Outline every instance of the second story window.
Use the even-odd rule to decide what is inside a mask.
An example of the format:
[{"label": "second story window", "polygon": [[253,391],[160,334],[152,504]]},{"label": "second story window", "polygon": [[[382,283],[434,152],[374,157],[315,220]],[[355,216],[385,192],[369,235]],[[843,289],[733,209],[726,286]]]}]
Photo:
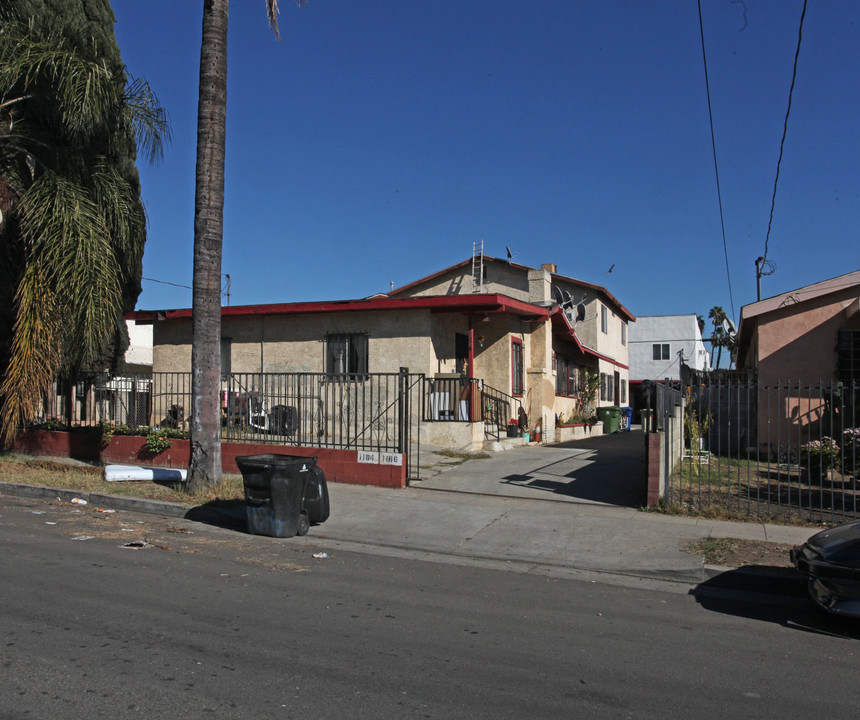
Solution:
[{"label": "second story window", "polygon": [[605,305],[601,305],[601,331],[604,335],[608,333],[608,310]]},{"label": "second story window", "polygon": [[670,356],[670,347],[668,343],[665,344],[655,343],[652,347],[653,354],[652,355],[653,360],[668,360]]}]

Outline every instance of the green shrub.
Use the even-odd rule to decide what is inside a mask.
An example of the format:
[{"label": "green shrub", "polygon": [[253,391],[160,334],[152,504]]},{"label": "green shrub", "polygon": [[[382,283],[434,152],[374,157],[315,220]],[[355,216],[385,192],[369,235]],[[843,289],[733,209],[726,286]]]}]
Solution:
[{"label": "green shrub", "polygon": [[172,447],[172,441],[170,438],[170,429],[165,429],[153,428],[146,434],[146,448],[154,454],[158,454]]}]

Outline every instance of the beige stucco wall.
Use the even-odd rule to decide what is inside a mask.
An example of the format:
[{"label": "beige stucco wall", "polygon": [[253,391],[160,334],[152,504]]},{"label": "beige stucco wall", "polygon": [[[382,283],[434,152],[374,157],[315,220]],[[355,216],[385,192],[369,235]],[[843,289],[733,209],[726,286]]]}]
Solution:
[{"label": "beige stucco wall", "polygon": [[[467,331],[466,321],[455,315],[433,315],[428,311],[401,311],[380,313],[371,312],[268,316],[236,316],[222,318],[222,336],[231,340],[231,371],[235,373],[324,372],[325,337],[329,333],[367,332],[368,336],[369,373],[394,373],[406,366],[412,373],[433,373],[454,371],[454,333]],[[157,321],[154,328],[154,371],[159,372],[186,372],[190,370],[191,348],[191,320]]]},{"label": "beige stucco wall", "polygon": [[192,323],[190,319],[181,319],[183,320],[155,321],[153,328],[153,372],[190,372],[191,366],[191,343]]},{"label": "beige stucco wall", "polygon": [[[485,262],[484,267],[484,280],[481,292],[487,294],[504,294],[523,301],[529,301],[529,284],[527,274],[521,269],[516,269],[506,263],[498,262]],[[473,285],[471,263],[455,269],[451,272],[416,285],[403,292],[401,296],[425,296],[470,294],[477,291]]]}]

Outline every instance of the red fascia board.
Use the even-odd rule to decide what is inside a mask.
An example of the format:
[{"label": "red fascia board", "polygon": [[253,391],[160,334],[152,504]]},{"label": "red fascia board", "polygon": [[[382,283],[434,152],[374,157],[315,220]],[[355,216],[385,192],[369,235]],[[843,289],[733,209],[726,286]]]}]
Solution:
[{"label": "red fascia board", "polygon": [[[501,295],[477,295],[425,296],[402,298],[383,297],[357,300],[309,302],[222,307],[222,317],[260,316],[373,311],[412,310],[450,311],[487,313],[510,313],[533,318],[548,318],[548,309]],[[142,324],[159,320],[192,318],[192,310],[187,308],[174,310],[136,311],[125,316]]]},{"label": "red fascia board", "polygon": [[573,340],[579,351],[584,354],[589,351],[580,342],[573,328],[570,324],[565,313],[560,306],[556,306],[551,315],[554,333],[566,340]]},{"label": "red fascia board", "polygon": [[635,316],[628,310],[603,286],[572,278],[555,273],[551,273],[553,278],[592,289],[596,292],[601,293],[607,297],[611,302],[615,304],[622,314],[631,322],[635,322]]},{"label": "red fascia board", "polygon": [[555,333],[567,340],[573,339],[577,347],[583,354],[587,354],[610,363],[617,367],[624,369],[629,369],[629,367],[608,356],[602,354],[583,345],[579,340],[573,328],[570,324],[563,310],[557,305],[551,315],[554,331],[559,331]]}]

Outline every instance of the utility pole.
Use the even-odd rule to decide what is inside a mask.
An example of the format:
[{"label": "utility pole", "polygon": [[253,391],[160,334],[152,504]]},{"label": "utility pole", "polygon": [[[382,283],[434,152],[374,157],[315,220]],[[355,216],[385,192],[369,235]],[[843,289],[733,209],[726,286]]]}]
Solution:
[{"label": "utility pole", "polygon": [[755,261],[756,274],[757,292],[757,301],[761,301],[761,287],[762,267],[764,263],[764,257],[760,256]]}]

